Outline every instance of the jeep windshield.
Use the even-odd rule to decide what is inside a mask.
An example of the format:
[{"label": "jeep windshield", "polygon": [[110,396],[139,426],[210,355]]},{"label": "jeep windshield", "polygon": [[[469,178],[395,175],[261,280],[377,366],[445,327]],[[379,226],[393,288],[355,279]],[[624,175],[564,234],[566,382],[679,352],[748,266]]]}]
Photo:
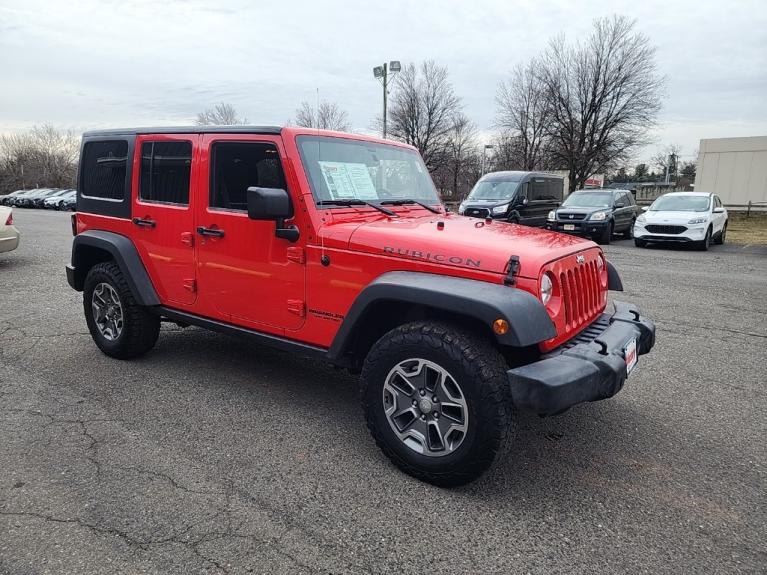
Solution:
[{"label": "jeep windshield", "polygon": [[310,185],[315,201],[324,207],[339,207],[343,206],[387,203],[393,205],[409,203],[430,205],[440,205],[439,199],[430,176],[420,156],[414,151],[397,146],[344,138],[323,136],[298,136],[297,141],[303,165],[308,175]]},{"label": "jeep windshield", "polygon": [[650,207],[649,211],[683,211],[706,212],[709,208],[709,196],[678,196],[668,195],[659,197]]},{"label": "jeep windshield", "polygon": [[587,207],[604,208],[612,206],[612,192],[577,192],[572,194],[563,202],[562,207]]},{"label": "jeep windshield", "polygon": [[467,201],[478,200],[496,200],[501,201],[506,200],[510,200],[516,191],[519,185],[519,181],[501,181],[485,180],[477,183],[466,198]]}]

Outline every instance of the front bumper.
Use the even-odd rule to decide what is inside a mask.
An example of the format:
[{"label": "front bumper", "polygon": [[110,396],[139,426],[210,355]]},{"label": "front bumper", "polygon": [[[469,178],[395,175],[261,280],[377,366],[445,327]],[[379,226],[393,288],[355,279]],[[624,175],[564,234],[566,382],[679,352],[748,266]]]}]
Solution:
[{"label": "front bumper", "polygon": [[679,242],[683,243],[700,241],[704,240],[708,229],[708,224],[697,224],[691,227],[681,224],[673,224],[687,227],[682,233],[674,234],[650,232],[645,226],[650,224],[635,224],[634,229],[634,237],[645,241],[668,242]]},{"label": "front bumper", "polygon": [[[600,235],[606,227],[610,225],[610,220],[601,220],[597,221],[585,220],[558,220],[560,221],[547,222],[547,228],[554,231],[581,236],[591,236]],[[565,229],[565,225],[572,225],[574,229],[570,230]]]},{"label": "front bumper", "polygon": [[562,412],[577,404],[605,399],[614,396],[622,387],[628,375],[624,349],[631,340],[636,340],[637,355],[647,354],[655,343],[655,327],[653,323],[640,315],[635,306],[616,301],[614,314],[604,313],[588,327],[564,344],[533,363],[509,370],[507,374],[511,386],[512,400],[516,407],[543,415],[554,415]]}]

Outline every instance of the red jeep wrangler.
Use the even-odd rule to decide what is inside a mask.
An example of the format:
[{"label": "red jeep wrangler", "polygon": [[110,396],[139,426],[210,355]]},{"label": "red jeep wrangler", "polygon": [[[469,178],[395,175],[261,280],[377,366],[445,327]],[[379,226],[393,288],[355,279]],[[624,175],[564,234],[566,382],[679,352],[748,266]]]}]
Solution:
[{"label": "red jeep wrangler", "polygon": [[610,397],[619,391],[638,358],[653,347],[655,327],[631,305],[616,303],[614,313],[605,313],[608,289],[621,290],[619,275],[592,241],[528,227],[446,213],[419,154],[407,145],[356,135],[277,127],[197,127],[94,131],[83,136],[71,264],[66,268],[69,285],[83,293],[85,318],[96,345],[107,355],[126,360],[152,349],[162,320],[233,334],[361,372],[361,396],[370,432],[387,456],[405,472],[438,485],[458,485],[475,479],[489,467],[506,440],[513,406],[543,415],[558,414],[576,404]]}]

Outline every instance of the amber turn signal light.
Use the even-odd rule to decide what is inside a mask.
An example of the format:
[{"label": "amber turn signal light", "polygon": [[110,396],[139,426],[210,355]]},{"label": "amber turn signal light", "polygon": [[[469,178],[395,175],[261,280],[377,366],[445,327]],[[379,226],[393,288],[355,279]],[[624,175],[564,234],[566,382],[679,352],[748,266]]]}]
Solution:
[{"label": "amber turn signal light", "polygon": [[494,321],[492,326],[494,332],[498,335],[503,335],[509,332],[509,322],[504,319],[499,318]]}]

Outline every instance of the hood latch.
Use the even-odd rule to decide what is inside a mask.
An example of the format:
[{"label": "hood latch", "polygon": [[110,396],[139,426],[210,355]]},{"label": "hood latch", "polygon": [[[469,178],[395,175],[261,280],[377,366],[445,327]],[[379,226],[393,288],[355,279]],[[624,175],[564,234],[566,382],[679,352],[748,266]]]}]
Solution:
[{"label": "hood latch", "polygon": [[519,256],[515,255],[512,255],[507,263],[505,271],[506,275],[503,281],[504,285],[515,285],[515,277],[519,271],[520,261]]}]

